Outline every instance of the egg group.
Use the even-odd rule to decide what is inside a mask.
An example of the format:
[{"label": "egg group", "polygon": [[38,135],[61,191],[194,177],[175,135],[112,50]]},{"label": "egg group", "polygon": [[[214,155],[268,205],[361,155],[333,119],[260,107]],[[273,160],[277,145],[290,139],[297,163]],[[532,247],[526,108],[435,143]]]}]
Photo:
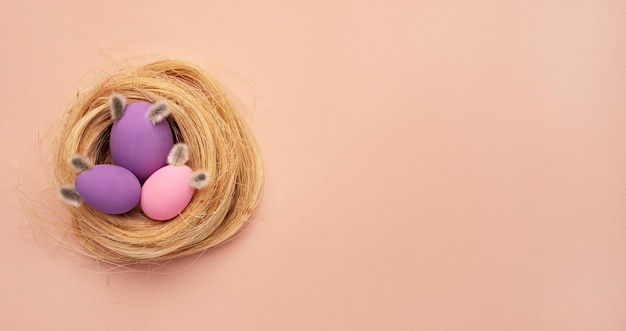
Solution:
[{"label": "egg group", "polygon": [[149,217],[154,220],[165,221],[173,218],[183,211],[190,201],[194,193],[195,189],[190,186],[189,181],[193,173],[192,169],[185,165],[168,165],[153,173],[144,184],[142,188],[140,203],[142,211]]},{"label": "egg group", "polygon": [[94,209],[110,214],[122,214],[131,210],[139,203],[141,194],[141,186],[135,175],[128,170],[119,166],[108,164],[93,165],[93,167],[78,174],[75,185],[78,192],[83,201]]},{"label": "egg group", "polygon": [[140,101],[127,104],[124,96],[115,93],[108,99],[113,121],[109,142],[111,157],[114,164],[104,164],[94,165],[84,156],[77,154],[70,158],[69,162],[78,173],[75,185],[62,185],[59,189],[59,195],[69,204],[78,208],[83,201],[94,209],[110,214],[123,214],[140,205],[143,212],[151,219],[161,221],[169,220],[180,214],[187,206],[191,200],[195,190],[205,187],[209,183],[208,173],[204,171],[195,172],[185,164],[189,159],[189,147],[183,143],[174,144],[172,129],[165,118],[171,113],[165,101],[151,103]]}]

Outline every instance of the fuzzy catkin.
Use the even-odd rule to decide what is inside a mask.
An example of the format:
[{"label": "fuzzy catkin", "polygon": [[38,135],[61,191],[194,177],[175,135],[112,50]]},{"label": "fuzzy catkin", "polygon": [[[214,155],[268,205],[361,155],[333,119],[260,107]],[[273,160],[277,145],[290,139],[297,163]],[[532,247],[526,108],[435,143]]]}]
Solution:
[{"label": "fuzzy catkin", "polygon": [[96,164],[112,163],[108,145],[110,132],[113,121],[106,99],[113,93],[120,93],[130,102],[142,100],[151,103],[166,99],[173,114],[168,119],[173,130],[175,142],[184,142],[189,146],[190,158],[188,165],[195,170],[204,169],[210,173],[210,182],[207,187],[196,192],[190,203],[178,217],[166,222],[154,221],[145,216],[138,207],[123,215],[110,215],[95,210],[84,204],[78,208],[70,207],[72,228],[87,254],[99,260],[115,264],[151,263],[194,254],[221,243],[235,234],[249,218],[260,199],[263,177],[263,169],[260,150],[249,128],[233,106],[219,83],[198,67],[185,61],[173,60],[161,60],[136,68],[127,68],[106,78],[90,90],[79,95],[67,113],[67,120],[60,134],[60,142],[54,156],[55,185],[74,183],[77,174],[67,162],[72,154],[83,154]]}]

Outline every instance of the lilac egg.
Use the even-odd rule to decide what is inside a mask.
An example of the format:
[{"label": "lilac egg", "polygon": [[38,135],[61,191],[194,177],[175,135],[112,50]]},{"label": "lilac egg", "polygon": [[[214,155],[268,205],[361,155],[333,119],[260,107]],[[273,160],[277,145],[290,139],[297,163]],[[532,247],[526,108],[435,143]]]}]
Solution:
[{"label": "lilac egg", "polygon": [[147,118],[147,112],[151,105],[150,103],[141,101],[128,104],[125,109],[123,116],[115,121],[112,127],[110,138],[110,150],[113,163],[129,170],[141,181],[144,181],[154,172],[167,164],[167,156],[174,143],[172,131],[167,120],[154,124]]},{"label": "lilac egg", "polygon": [[107,164],[100,164],[78,174],[75,185],[78,192],[83,201],[94,209],[110,214],[122,214],[131,210],[139,203],[141,194],[141,187],[139,182],[135,175],[123,167]]}]

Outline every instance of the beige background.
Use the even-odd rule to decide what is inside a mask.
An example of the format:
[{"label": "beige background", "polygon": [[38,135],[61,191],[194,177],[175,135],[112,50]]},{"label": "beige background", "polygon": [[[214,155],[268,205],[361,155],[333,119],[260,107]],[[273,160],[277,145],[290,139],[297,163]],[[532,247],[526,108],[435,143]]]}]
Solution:
[{"label": "beige background", "polygon": [[[626,330],[626,3],[616,0],[478,1],[269,1],[108,1],[98,5],[80,1],[5,1],[0,12],[0,88],[3,98],[0,139],[4,156],[0,161],[1,200],[0,257],[0,330]],[[72,238],[62,227],[63,208],[55,199],[47,177],[54,127],[78,89],[89,86],[95,76],[130,58],[139,62],[161,56],[183,57],[199,63],[220,78],[236,96],[263,149],[268,169],[264,200],[245,232],[233,241],[198,258],[183,259],[161,269],[134,272],[97,267],[54,242],[55,235],[72,245]]]}]

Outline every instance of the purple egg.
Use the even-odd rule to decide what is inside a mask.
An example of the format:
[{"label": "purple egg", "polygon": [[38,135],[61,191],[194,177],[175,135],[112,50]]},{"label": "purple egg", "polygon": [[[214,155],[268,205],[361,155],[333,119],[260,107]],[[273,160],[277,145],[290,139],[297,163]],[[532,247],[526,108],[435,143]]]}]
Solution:
[{"label": "purple egg", "polygon": [[110,139],[110,150],[113,163],[129,170],[136,175],[139,180],[143,182],[154,172],[167,164],[167,156],[174,143],[172,131],[167,120],[154,124],[147,117],[147,112],[151,105],[150,103],[141,101],[128,104],[125,109],[123,116],[113,123]]},{"label": "purple egg", "polygon": [[141,194],[141,186],[135,175],[128,170],[119,166],[108,164],[100,164],[78,174],[75,185],[78,192],[83,201],[94,209],[110,214],[122,214],[131,210],[139,203]]}]

